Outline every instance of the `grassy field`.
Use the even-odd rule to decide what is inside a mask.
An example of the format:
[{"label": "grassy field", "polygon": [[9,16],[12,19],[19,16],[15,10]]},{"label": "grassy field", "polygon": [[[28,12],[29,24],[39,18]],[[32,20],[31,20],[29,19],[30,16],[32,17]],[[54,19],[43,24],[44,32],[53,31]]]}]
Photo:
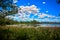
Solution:
[{"label": "grassy field", "polygon": [[15,27],[6,27],[2,26],[4,27],[0,27],[0,40],[60,40],[60,27],[44,27],[34,28],[36,27],[27,28]]}]

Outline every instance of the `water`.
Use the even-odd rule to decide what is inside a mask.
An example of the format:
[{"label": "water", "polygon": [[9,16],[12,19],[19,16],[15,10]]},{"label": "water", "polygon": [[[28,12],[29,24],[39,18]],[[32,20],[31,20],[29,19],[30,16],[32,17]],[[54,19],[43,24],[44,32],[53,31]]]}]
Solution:
[{"label": "water", "polygon": [[14,26],[25,27],[25,26],[28,27],[33,27],[31,26],[38,27],[60,27],[60,24],[19,24],[15,25],[6,25],[9,26]]},{"label": "water", "polygon": [[60,27],[60,24],[36,24],[37,26],[48,27]]}]

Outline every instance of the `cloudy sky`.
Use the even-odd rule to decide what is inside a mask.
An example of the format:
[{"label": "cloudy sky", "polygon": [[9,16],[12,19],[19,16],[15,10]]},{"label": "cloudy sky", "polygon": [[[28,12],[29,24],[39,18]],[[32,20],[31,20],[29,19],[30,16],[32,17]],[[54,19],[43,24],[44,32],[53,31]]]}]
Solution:
[{"label": "cloudy sky", "polygon": [[60,4],[57,4],[56,0],[13,0],[14,3],[19,7],[18,10],[19,10],[17,14],[14,15],[16,16],[12,16],[10,17],[14,20],[21,21],[30,21],[34,20],[41,21],[45,21],[49,22],[47,21],[52,22],[60,22],[60,16],[59,18],[60,8]]}]

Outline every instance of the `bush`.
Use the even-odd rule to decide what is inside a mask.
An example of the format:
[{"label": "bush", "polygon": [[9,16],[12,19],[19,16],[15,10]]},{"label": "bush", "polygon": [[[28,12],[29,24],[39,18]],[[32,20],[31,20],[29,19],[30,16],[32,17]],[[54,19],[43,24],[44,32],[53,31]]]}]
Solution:
[{"label": "bush", "polygon": [[2,28],[4,29],[0,28],[0,39],[3,40],[60,40],[60,30],[59,32],[60,28],[58,29],[54,29],[48,28],[50,29],[46,28],[48,29],[39,28],[35,29],[37,28],[21,28],[15,27],[12,27],[8,28],[4,28],[6,29]]},{"label": "bush", "polygon": [[4,26],[5,25],[10,25],[13,24],[11,25],[15,24],[19,23],[19,22],[12,20],[4,18],[0,18],[0,25]]}]

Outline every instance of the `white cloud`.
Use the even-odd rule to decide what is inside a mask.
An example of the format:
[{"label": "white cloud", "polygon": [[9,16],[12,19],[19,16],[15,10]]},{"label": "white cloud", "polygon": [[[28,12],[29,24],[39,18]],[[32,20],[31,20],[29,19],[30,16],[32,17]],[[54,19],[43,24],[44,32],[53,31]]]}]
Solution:
[{"label": "white cloud", "polygon": [[7,16],[4,18],[14,18],[14,16]]},{"label": "white cloud", "polygon": [[48,13],[48,11],[45,12]]},{"label": "white cloud", "polygon": [[[49,19],[53,18],[57,20],[59,18],[60,18],[60,17],[57,17],[44,13],[39,13],[39,8],[38,10],[37,6],[33,5],[29,6],[20,6],[18,13],[18,18],[18,20],[25,21],[32,21],[36,15],[37,16],[39,17],[34,20],[41,21],[53,21],[55,20],[51,20]],[[12,18],[10,19],[15,18],[13,19],[17,18],[16,16],[8,16],[5,18]],[[33,12],[34,15],[32,17],[31,19],[30,17]],[[48,12],[47,10],[46,12]],[[45,19],[45,17],[46,17],[46,18]]]},{"label": "white cloud", "polygon": [[18,13],[18,17],[21,18],[29,18],[30,16],[30,14],[22,13],[24,14]]},{"label": "white cloud", "polygon": [[17,0],[13,0],[13,3],[17,3],[18,1]]},{"label": "white cloud", "polygon": [[[31,13],[35,14],[33,15],[37,15],[38,11],[39,13],[39,8],[38,10],[37,6],[33,5],[29,6],[20,6],[18,13],[19,17],[22,18],[29,18]],[[30,18],[29,20],[31,20]]]},{"label": "white cloud", "polygon": [[45,18],[43,17],[47,16],[47,14],[41,13],[37,16],[40,18]]},{"label": "white cloud", "polygon": [[48,18],[43,19],[46,21],[50,21],[50,19]]},{"label": "white cloud", "polygon": [[[48,14],[43,13],[39,13],[41,14],[38,14],[38,21],[43,21],[50,22],[60,22],[60,17],[53,16]],[[40,19],[41,20],[39,20],[39,19]]]},{"label": "white cloud", "polygon": [[56,16],[49,15],[44,13],[40,13],[38,16],[38,18],[43,18],[47,17],[48,18],[54,18]]},{"label": "white cloud", "polygon": [[38,13],[39,11],[39,9],[34,5],[30,5],[32,6],[20,6],[19,11],[17,12],[24,13]]},{"label": "white cloud", "polygon": [[32,18],[21,18],[20,17],[21,21],[32,21],[34,19]]},{"label": "white cloud", "polygon": [[46,4],[46,2],[41,2],[44,4]]}]

